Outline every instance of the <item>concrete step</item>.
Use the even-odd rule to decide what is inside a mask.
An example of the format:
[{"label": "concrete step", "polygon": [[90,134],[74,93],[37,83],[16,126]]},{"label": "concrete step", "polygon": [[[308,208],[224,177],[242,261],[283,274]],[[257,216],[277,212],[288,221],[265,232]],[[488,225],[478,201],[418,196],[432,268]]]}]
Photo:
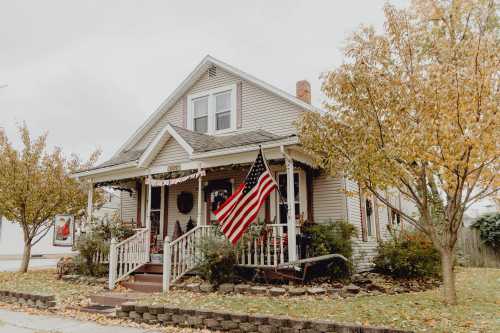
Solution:
[{"label": "concrete step", "polygon": [[118,294],[109,293],[105,294],[97,294],[91,295],[89,296],[92,303],[97,304],[104,306],[111,306],[115,307],[120,305],[126,302],[132,301],[136,298],[130,296],[126,294]]},{"label": "concrete step", "polygon": [[136,291],[148,293],[158,292],[162,292],[162,283],[154,282],[146,282],[142,281],[132,282],[124,281],[120,283],[123,287]]},{"label": "concrete step", "polygon": [[153,274],[145,273],[141,273],[139,274],[135,274],[134,277],[135,282],[149,282],[162,283],[163,279],[163,275],[161,274]]}]

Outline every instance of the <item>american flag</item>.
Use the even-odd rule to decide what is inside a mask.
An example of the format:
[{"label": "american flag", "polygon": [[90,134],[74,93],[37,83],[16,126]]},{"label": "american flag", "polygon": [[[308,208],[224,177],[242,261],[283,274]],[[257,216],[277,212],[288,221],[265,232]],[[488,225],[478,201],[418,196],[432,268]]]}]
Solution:
[{"label": "american flag", "polygon": [[235,245],[248,228],[250,224],[254,221],[262,205],[270,194],[277,186],[265,162],[261,151],[260,150],[257,158],[252,167],[245,180],[238,188],[221,206],[214,214],[219,222],[219,228],[226,237]]}]

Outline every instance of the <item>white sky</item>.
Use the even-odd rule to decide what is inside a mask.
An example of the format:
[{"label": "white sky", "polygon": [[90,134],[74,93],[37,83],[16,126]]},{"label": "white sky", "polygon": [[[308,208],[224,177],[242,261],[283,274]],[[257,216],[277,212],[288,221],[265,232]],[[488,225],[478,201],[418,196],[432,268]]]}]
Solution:
[{"label": "white sky", "polygon": [[[97,147],[104,149],[101,161],[109,157],[178,85],[207,53],[293,94],[296,80],[307,79],[312,83],[313,104],[321,104],[319,74],[338,65],[342,62],[340,49],[347,35],[361,24],[371,24],[381,29],[383,18],[383,0],[315,1],[118,1],[34,1],[0,0],[0,85],[9,84],[7,88],[0,88],[0,127],[4,127],[10,137],[14,139],[17,124],[25,120],[34,135],[49,130],[49,144],[61,146],[65,153],[74,152],[85,158]],[[408,0],[391,1],[398,5],[406,5]]]}]

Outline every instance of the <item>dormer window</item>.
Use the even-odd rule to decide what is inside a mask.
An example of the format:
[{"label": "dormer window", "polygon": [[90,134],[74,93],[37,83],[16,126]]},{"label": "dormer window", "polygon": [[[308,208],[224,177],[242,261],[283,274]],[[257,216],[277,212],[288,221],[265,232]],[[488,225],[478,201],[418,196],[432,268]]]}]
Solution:
[{"label": "dormer window", "polygon": [[188,129],[201,133],[216,134],[231,131],[236,129],[236,85],[232,85],[190,95],[188,97]]}]

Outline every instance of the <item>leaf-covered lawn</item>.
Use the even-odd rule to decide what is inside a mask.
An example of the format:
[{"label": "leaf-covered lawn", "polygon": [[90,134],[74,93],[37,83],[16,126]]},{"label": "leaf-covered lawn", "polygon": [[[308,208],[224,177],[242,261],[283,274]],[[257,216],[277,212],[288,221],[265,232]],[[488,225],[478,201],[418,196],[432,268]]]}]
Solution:
[{"label": "leaf-covered lawn", "polygon": [[30,271],[27,273],[0,272],[0,290],[5,290],[23,292],[28,292],[55,295],[58,306],[64,307],[68,306],[75,307],[85,303],[88,295],[103,291],[103,286],[95,285],[90,285],[82,283],[72,283],[57,279],[55,270],[51,269],[47,270],[42,270]]},{"label": "leaf-covered lawn", "polygon": [[[181,291],[176,291],[165,295],[157,294],[141,301],[148,303],[162,303],[177,304],[184,307],[192,307],[210,309],[230,310],[245,313],[252,313],[286,315],[293,317],[327,319],[342,322],[410,329],[423,332],[500,332],[500,269],[459,268],[457,278],[459,306],[447,307],[442,304],[439,289],[422,292],[392,295],[368,296],[344,299],[332,299],[332,297],[299,297],[293,298],[237,295],[225,296],[216,293],[208,294],[198,294]],[[102,286],[95,286],[78,283],[71,283],[56,279],[54,270],[32,271],[26,274],[14,273],[0,273],[0,289],[29,292],[48,293],[56,295],[60,307],[75,307],[81,303],[85,304],[88,295],[102,291]]]},{"label": "leaf-covered lawn", "polygon": [[460,305],[452,307],[447,307],[442,304],[440,288],[423,292],[392,295],[369,296],[344,299],[333,299],[329,297],[304,297],[287,299],[283,297],[249,296],[236,295],[232,296],[223,296],[215,293],[206,295],[202,295],[184,292],[173,292],[167,295],[156,296],[143,301],[147,303],[167,303],[190,307],[239,311],[243,313],[253,313],[283,315],[294,317],[328,319],[339,322],[358,323],[408,329],[425,332],[500,332],[500,269],[469,269],[458,269],[457,282]]}]

